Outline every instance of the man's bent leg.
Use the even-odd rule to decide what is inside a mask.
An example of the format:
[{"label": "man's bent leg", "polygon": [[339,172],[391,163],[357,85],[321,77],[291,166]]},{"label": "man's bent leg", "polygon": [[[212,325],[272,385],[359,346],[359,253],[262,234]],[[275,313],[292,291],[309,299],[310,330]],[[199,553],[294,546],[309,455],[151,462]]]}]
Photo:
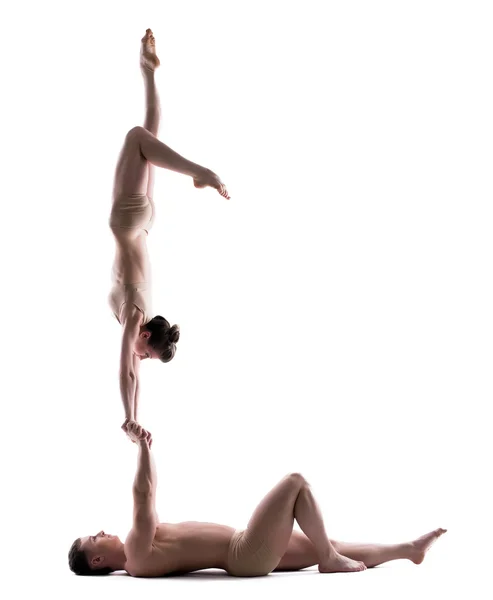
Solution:
[{"label": "man's bent leg", "polygon": [[357,571],[365,569],[363,564],[340,555],[331,544],[326,534],[321,512],[308,484],[304,477],[298,473],[293,473],[284,478],[262,501],[255,511],[244,534],[242,550],[245,554],[244,560],[248,560],[248,553],[253,554],[261,549],[268,548],[273,557],[279,557],[278,565],[285,554],[291,540],[294,518],[311,542],[316,551],[319,570],[323,572],[346,571]]}]

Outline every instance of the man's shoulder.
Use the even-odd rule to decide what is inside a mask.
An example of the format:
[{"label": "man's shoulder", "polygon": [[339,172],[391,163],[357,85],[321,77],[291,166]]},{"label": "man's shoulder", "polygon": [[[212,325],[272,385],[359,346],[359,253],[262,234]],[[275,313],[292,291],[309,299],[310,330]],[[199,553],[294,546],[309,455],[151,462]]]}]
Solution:
[{"label": "man's shoulder", "polygon": [[152,534],[147,539],[143,539],[139,532],[139,530],[134,527],[128,534],[124,544],[124,551],[128,561],[132,563],[139,558],[145,559],[149,556],[152,550]]},{"label": "man's shoulder", "polygon": [[137,577],[153,577],[162,576],[168,573],[169,570],[162,557],[155,549],[151,549],[151,551],[144,556],[138,553],[127,556],[127,561],[124,568],[130,576]]},{"label": "man's shoulder", "polygon": [[147,572],[153,561],[152,558],[152,549],[148,552],[139,551],[135,545],[130,542],[129,544],[125,543],[125,548],[126,562],[124,567],[128,574],[134,577],[145,576],[149,576]]},{"label": "man's shoulder", "polygon": [[140,542],[138,532],[132,529],[125,540],[124,549],[127,560],[125,569],[131,576],[138,577],[145,577],[162,576],[169,572],[171,565],[169,564],[170,552],[163,553],[163,543],[169,545],[167,542],[169,535],[166,526],[170,524],[158,523],[151,543],[144,549]]},{"label": "man's shoulder", "polygon": [[152,576],[146,571],[145,566],[143,566],[135,565],[129,562],[128,561],[125,565],[124,569],[130,577],[147,577]]}]

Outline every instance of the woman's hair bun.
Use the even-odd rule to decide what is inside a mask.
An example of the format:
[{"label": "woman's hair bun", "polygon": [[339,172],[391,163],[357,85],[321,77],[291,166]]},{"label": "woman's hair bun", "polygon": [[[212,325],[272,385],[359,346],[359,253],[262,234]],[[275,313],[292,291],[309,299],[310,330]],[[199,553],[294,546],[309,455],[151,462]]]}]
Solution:
[{"label": "woman's hair bun", "polygon": [[169,322],[165,318],[160,315],[157,315],[144,326],[151,334],[148,344],[157,351],[162,362],[169,362],[174,357],[176,350],[176,343],[178,342],[180,335],[180,330],[178,325],[171,326]]},{"label": "woman's hair bun", "polygon": [[180,335],[180,331],[179,326],[175,324],[168,329],[167,334],[169,341],[176,344],[178,342]]}]

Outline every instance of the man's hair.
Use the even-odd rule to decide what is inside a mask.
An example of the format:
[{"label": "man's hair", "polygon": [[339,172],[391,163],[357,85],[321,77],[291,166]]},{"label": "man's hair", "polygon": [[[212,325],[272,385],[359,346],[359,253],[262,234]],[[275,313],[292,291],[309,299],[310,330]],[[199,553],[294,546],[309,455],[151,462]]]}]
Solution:
[{"label": "man's hair", "polygon": [[176,343],[178,342],[180,335],[179,326],[177,325],[170,326],[170,324],[164,317],[157,315],[143,327],[152,334],[151,335],[147,343],[159,353],[160,360],[165,363],[171,361],[175,354],[176,350]]},{"label": "man's hair", "polygon": [[69,564],[70,569],[77,575],[106,575],[112,572],[112,568],[106,567],[97,569],[93,569],[88,562],[86,554],[81,548],[81,538],[77,538],[74,542],[71,547],[68,554]]}]

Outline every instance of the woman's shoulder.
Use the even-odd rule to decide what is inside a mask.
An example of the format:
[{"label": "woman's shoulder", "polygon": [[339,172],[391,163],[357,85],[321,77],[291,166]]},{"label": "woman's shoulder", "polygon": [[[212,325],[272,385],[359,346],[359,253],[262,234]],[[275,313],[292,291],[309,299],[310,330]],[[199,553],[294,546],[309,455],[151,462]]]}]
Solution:
[{"label": "woman's shoulder", "polygon": [[124,303],[121,309],[120,316],[120,323],[124,328],[128,327],[143,326],[144,316],[142,310],[138,308],[135,304],[129,303]]}]

